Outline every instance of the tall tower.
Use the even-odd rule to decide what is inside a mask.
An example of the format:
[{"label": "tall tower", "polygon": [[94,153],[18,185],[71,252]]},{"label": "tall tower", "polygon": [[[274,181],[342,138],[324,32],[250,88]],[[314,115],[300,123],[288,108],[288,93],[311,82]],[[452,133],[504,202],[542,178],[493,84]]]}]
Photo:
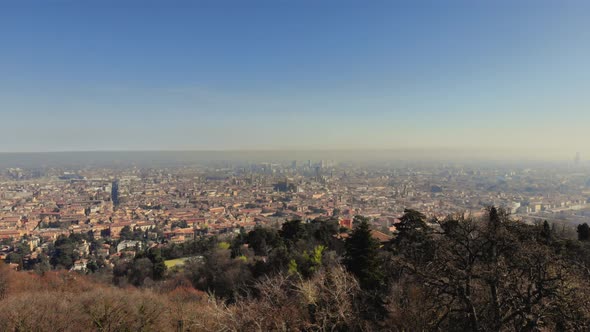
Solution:
[{"label": "tall tower", "polygon": [[574,163],[577,165],[579,165],[581,161],[581,154],[580,152],[576,152],[575,158],[574,159]]},{"label": "tall tower", "polygon": [[319,165],[315,167],[315,173],[316,181],[320,182],[321,176],[321,165],[320,167]]},{"label": "tall tower", "polygon": [[114,180],[112,183],[111,195],[111,199],[115,208],[119,205],[119,182],[118,180]]}]

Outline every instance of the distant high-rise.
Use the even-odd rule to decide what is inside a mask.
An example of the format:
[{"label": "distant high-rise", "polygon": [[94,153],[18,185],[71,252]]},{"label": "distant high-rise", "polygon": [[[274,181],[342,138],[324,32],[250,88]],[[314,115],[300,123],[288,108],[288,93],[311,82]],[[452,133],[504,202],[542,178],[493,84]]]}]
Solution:
[{"label": "distant high-rise", "polygon": [[315,168],[315,173],[316,181],[318,181],[319,182],[321,178],[321,166],[319,165],[318,164]]},{"label": "distant high-rise", "polygon": [[120,181],[116,180],[112,182],[111,196],[111,200],[112,200],[114,206],[117,207],[119,204],[119,182]]},{"label": "distant high-rise", "polygon": [[580,152],[576,152],[575,158],[574,159],[574,163],[577,164],[575,165],[580,164],[581,160],[581,154]]}]

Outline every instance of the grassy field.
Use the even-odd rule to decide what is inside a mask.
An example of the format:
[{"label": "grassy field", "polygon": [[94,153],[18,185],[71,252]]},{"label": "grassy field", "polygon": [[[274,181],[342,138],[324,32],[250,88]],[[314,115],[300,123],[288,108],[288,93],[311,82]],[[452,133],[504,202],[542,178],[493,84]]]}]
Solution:
[{"label": "grassy field", "polygon": [[185,257],[183,258],[179,258],[165,261],[165,266],[166,264],[167,268],[171,268],[177,266],[179,267],[183,265],[186,260],[190,258],[191,257]]}]

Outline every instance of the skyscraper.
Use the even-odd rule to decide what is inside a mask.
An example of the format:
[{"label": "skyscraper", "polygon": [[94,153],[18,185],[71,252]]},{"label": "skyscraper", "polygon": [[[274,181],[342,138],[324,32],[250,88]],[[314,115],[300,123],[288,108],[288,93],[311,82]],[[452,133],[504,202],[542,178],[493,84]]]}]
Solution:
[{"label": "skyscraper", "polygon": [[116,207],[119,205],[119,182],[118,180],[114,180],[112,183],[111,195],[111,199],[115,208]]}]

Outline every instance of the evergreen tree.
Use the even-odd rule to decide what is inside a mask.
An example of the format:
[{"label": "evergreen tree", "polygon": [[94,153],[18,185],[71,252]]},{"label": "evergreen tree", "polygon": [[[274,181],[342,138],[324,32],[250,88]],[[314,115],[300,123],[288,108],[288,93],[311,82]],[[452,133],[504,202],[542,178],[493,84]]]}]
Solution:
[{"label": "evergreen tree", "polygon": [[416,241],[420,240],[428,229],[425,221],[427,216],[417,211],[409,209],[406,209],[403,216],[400,219],[400,223],[396,225],[396,227],[398,234],[396,238],[399,241],[405,240]]},{"label": "evergreen tree", "polygon": [[541,238],[546,241],[550,241],[552,238],[552,230],[547,220],[545,220],[542,225],[541,231],[540,234]]},{"label": "evergreen tree", "polygon": [[379,250],[379,243],[372,237],[368,222],[365,218],[362,218],[359,224],[353,231],[351,235],[347,240],[345,245],[346,249],[344,259],[344,263],[348,270],[357,277],[362,288],[366,289],[375,290],[382,286],[384,279],[384,275],[378,258]]},{"label": "evergreen tree", "polygon": [[308,234],[312,235],[313,239],[319,244],[323,245],[332,250],[336,250],[339,248],[336,248],[339,241],[334,237],[339,233],[339,229],[338,220],[334,218],[335,219],[323,220],[325,221],[315,220],[310,223],[306,225],[308,228]]},{"label": "evergreen tree", "polygon": [[[400,218],[401,222],[396,225],[396,236],[389,242],[389,249],[395,253],[403,256],[416,262],[426,262],[433,258],[435,248],[433,246],[432,240],[430,235],[431,231],[426,222],[426,216],[418,211],[406,209],[404,215]],[[443,229],[448,233],[453,233],[454,224],[452,221],[443,224]]]},{"label": "evergreen tree", "polygon": [[51,250],[51,265],[58,267],[58,266],[66,269],[70,269],[73,266],[74,262],[77,258],[74,252],[75,247],[75,243],[69,238],[64,236],[60,236],[54,244],[53,250]]},{"label": "evergreen tree", "polygon": [[153,264],[153,279],[156,280],[160,280],[164,278],[165,273],[167,269],[163,258],[159,249],[152,249],[148,251],[148,257]]},{"label": "evergreen tree", "polygon": [[279,231],[279,235],[285,240],[294,243],[298,240],[306,237],[306,231],[304,225],[300,220],[293,220],[291,221],[286,221],[282,226],[281,230]]},{"label": "evergreen tree", "polygon": [[586,241],[590,240],[590,227],[587,223],[583,223],[583,224],[578,225],[577,230],[578,235],[578,239],[581,241]]},{"label": "evergreen tree", "polygon": [[142,286],[147,278],[153,278],[153,271],[154,265],[149,258],[142,256],[144,257],[134,259],[127,273],[128,279],[133,285],[138,286]]},{"label": "evergreen tree", "polygon": [[133,239],[133,233],[130,227],[129,226],[125,226],[121,229],[120,234],[120,238],[123,240],[128,240]]},{"label": "evergreen tree", "polygon": [[239,235],[232,239],[231,246],[230,245],[231,253],[231,258],[235,258],[243,255],[242,250],[242,245],[243,245],[245,241],[245,237],[241,232]]},{"label": "evergreen tree", "polygon": [[271,249],[279,247],[281,243],[281,238],[276,230],[264,227],[256,226],[253,230],[248,233],[246,240],[249,245],[254,251],[255,255],[260,256],[266,256],[270,253]]}]

